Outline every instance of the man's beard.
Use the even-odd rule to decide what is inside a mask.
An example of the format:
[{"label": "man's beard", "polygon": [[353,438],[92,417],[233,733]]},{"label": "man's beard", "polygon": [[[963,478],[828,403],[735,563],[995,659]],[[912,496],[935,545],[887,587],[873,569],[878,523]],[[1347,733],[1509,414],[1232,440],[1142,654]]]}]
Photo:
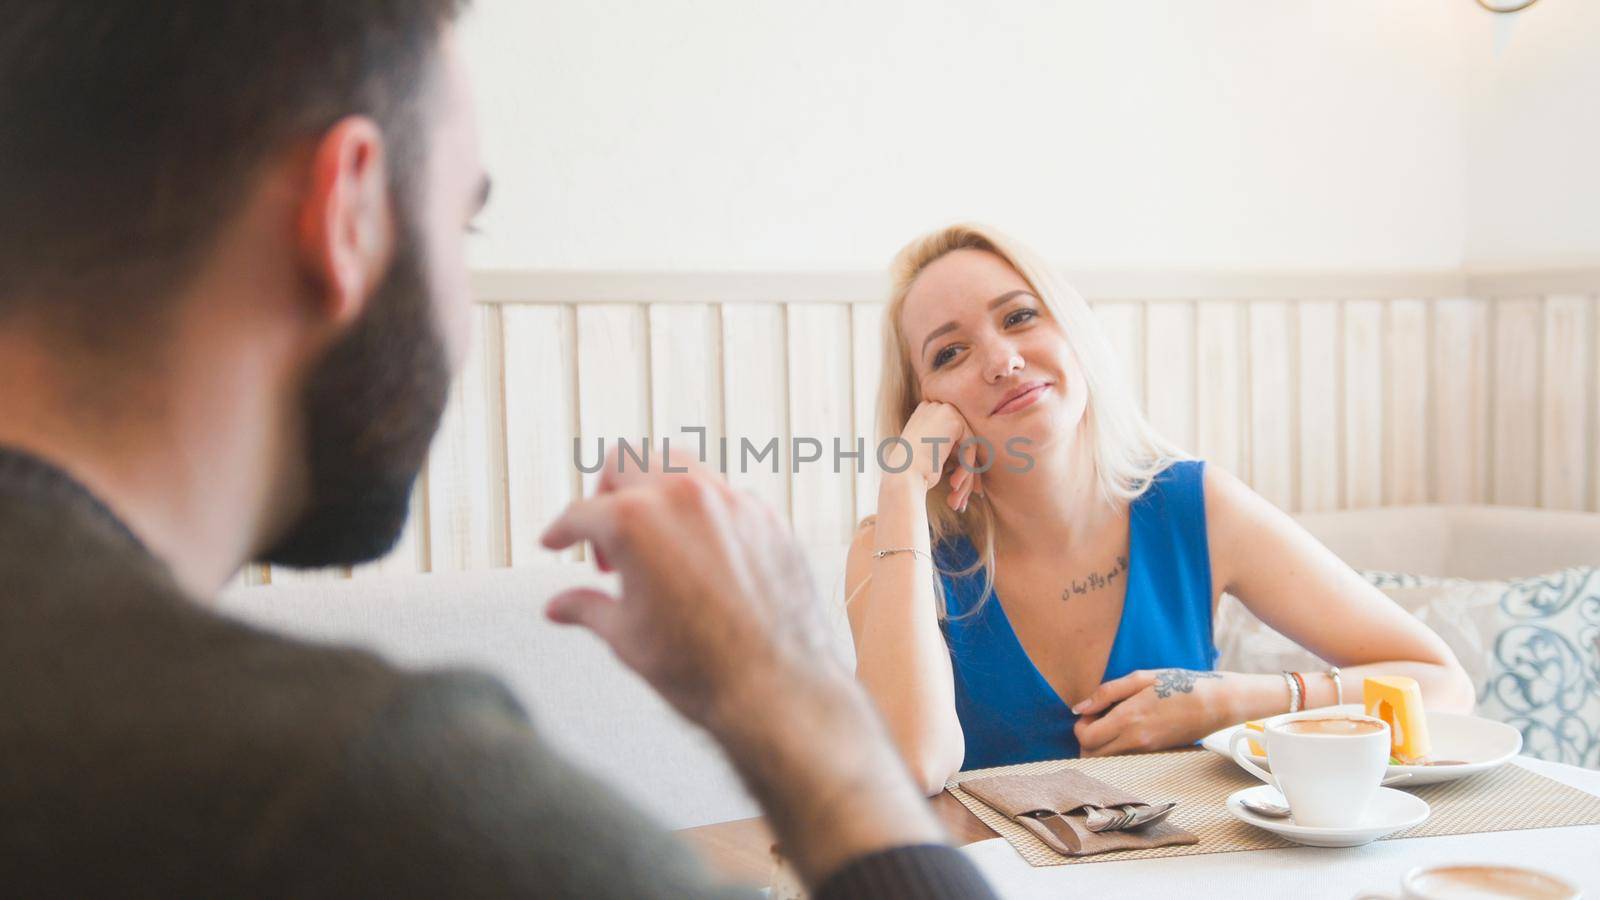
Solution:
[{"label": "man's beard", "polygon": [[310,499],[300,517],[260,559],[269,564],[308,568],[368,562],[385,556],[398,540],[408,515],[410,494],[446,404],[451,373],[441,339],[434,325],[422,244],[403,216],[397,225],[398,245],[389,271],[370,299],[368,309],[349,334],[330,349],[308,377],[303,403],[310,482]]}]

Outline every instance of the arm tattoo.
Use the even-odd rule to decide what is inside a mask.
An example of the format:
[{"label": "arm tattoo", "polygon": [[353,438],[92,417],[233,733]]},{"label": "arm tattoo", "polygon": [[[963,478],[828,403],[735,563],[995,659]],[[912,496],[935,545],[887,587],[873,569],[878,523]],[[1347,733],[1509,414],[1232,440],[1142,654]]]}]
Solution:
[{"label": "arm tattoo", "polygon": [[1212,679],[1222,677],[1219,673],[1206,671],[1206,672],[1177,669],[1166,669],[1156,673],[1157,679],[1154,688],[1159,699],[1165,699],[1176,693],[1192,693],[1199,678]]}]

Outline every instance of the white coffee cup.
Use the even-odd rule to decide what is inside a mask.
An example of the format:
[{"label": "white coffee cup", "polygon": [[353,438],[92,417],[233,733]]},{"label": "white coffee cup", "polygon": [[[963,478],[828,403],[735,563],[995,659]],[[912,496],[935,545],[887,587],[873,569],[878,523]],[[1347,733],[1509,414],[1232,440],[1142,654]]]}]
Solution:
[{"label": "white coffee cup", "polygon": [[[1400,900],[1490,900],[1497,897],[1506,900],[1581,900],[1580,890],[1563,879],[1549,873],[1523,867],[1478,863],[1457,863],[1413,868],[1403,879]],[[1394,900],[1386,895],[1366,894],[1358,900]]]},{"label": "white coffee cup", "polygon": [[[1383,720],[1369,716],[1334,713],[1330,711],[1311,711],[1268,719],[1261,733],[1240,727],[1230,738],[1230,752],[1242,767],[1277,789],[1287,798],[1294,824],[1308,827],[1345,828],[1360,825],[1384,775],[1390,751],[1390,729]],[[1267,773],[1249,759],[1245,742],[1253,738],[1265,748],[1272,771]],[[1313,723],[1328,723],[1324,729]]]}]

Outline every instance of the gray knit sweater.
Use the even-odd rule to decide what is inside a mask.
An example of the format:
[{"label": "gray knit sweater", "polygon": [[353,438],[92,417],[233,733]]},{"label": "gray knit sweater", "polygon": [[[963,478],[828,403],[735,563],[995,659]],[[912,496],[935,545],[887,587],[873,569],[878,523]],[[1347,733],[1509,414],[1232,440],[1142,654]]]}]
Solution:
[{"label": "gray knit sweater", "polygon": [[[409,672],[368,653],[301,643],[218,616],[186,598],[169,573],[101,503],[59,470],[28,455],[0,448],[0,891],[12,896],[669,897],[749,896],[751,890],[716,883],[676,839],[604,786],[552,754],[511,695],[494,680],[467,672]],[[986,897],[992,894],[963,856],[946,847],[916,845],[858,858],[820,889],[818,897]]]}]

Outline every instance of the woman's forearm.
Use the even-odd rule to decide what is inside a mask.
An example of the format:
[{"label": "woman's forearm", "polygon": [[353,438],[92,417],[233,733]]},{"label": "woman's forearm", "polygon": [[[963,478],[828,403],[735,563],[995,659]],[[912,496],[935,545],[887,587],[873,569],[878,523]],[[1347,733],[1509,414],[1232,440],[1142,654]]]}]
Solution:
[{"label": "woman's forearm", "polygon": [[[1413,678],[1418,682],[1427,708],[1447,712],[1471,712],[1476,696],[1469,680],[1460,666],[1412,661],[1394,661],[1371,663],[1341,668],[1340,679],[1344,703],[1362,703],[1362,683],[1366,677],[1382,675],[1401,675]],[[1290,692],[1281,674],[1226,673],[1228,702],[1225,708],[1225,720],[1219,726],[1281,714],[1289,711]],[[1301,672],[1306,688],[1303,709],[1313,709],[1332,706],[1339,702],[1339,689],[1325,668]]]},{"label": "woman's forearm", "polygon": [[924,490],[915,482],[886,477],[880,488],[873,550],[915,548],[920,553],[898,553],[871,560],[871,576],[854,602],[863,604],[863,621],[857,645],[857,677],[877,704],[891,734],[914,773],[930,791],[961,764],[962,738],[955,712],[951,662],[939,626],[931,563]]},{"label": "woman's forearm", "polygon": [[[1470,680],[1459,665],[1410,661],[1390,661],[1364,664],[1341,669],[1344,703],[1362,703],[1362,683],[1367,676],[1396,675],[1411,677],[1417,681],[1427,708],[1445,712],[1470,713],[1475,703],[1475,692]],[[1308,708],[1333,705],[1337,699],[1333,680],[1322,672],[1307,673]]]}]

